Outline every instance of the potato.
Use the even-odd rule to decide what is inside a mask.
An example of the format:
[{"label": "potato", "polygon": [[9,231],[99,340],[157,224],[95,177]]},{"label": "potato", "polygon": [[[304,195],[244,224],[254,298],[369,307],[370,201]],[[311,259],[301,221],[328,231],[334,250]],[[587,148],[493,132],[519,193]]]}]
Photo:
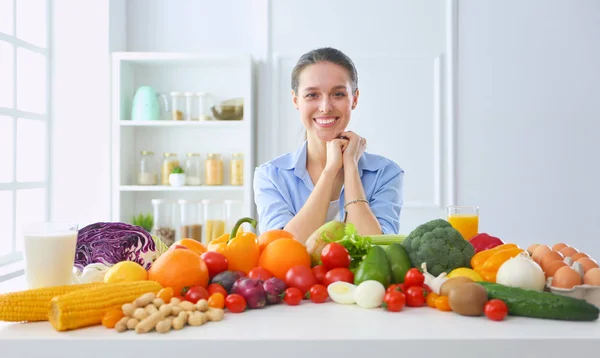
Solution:
[{"label": "potato", "polygon": [[451,278],[444,282],[440,288],[440,295],[443,296],[449,296],[449,291],[450,293],[451,289],[459,285],[466,283],[471,283],[475,282],[470,278],[465,276],[460,276],[452,278]]},{"label": "potato", "polygon": [[463,283],[452,288],[449,293],[448,300],[449,305],[452,310],[453,311],[461,315],[468,316],[479,316],[483,314],[485,305],[488,300],[488,296],[486,290],[478,284],[474,283]]}]

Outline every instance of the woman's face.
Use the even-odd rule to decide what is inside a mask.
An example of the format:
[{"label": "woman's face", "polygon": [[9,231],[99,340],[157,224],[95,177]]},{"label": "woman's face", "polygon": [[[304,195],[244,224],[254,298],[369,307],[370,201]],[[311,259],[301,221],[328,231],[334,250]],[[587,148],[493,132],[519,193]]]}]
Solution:
[{"label": "woman's face", "polygon": [[295,107],[299,110],[302,122],[308,133],[308,137],[317,138],[326,142],[336,138],[345,130],[349,123],[352,109],[356,106],[358,98],[358,89],[353,96],[349,73],[344,67],[328,62],[321,62],[305,67],[299,75],[298,93],[292,93]]}]

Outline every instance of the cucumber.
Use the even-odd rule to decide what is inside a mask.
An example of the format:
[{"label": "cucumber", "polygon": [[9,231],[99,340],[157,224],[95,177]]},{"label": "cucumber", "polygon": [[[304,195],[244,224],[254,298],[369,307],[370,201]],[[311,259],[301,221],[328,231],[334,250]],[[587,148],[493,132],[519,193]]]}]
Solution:
[{"label": "cucumber", "polygon": [[386,252],[387,257],[392,273],[392,278],[391,283],[404,283],[406,273],[412,266],[410,258],[405,248],[401,244],[397,243],[393,243],[387,247]]},{"label": "cucumber", "polygon": [[489,299],[500,299],[508,306],[508,315],[537,318],[573,321],[594,321],[598,319],[600,311],[595,305],[591,304],[584,300],[574,298],[550,293],[505,286],[500,284],[488,282],[476,282],[487,290]]}]

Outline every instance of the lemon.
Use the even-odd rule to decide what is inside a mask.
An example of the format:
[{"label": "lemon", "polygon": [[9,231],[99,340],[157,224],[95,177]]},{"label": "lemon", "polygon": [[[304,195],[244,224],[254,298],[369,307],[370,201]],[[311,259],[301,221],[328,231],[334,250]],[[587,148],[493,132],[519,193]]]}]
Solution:
[{"label": "lemon", "polygon": [[132,261],[123,261],[116,264],[109,268],[104,277],[104,282],[107,283],[130,282],[144,280],[148,280],[148,274],[144,267],[137,263]]},{"label": "lemon", "polygon": [[481,275],[472,269],[466,268],[457,268],[453,270],[446,276],[449,278],[463,276],[471,278],[475,282],[479,281],[483,281],[483,279]]}]

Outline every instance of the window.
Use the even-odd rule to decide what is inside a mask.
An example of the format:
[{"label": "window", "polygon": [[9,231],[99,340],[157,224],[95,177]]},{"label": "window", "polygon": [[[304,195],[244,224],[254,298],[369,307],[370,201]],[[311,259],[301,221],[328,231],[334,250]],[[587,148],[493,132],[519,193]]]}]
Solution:
[{"label": "window", "polygon": [[0,266],[21,259],[23,248],[21,229],[25,223],[47,220],[49,215],[49,107],[49,58],[50,0],[0,0]]}]

